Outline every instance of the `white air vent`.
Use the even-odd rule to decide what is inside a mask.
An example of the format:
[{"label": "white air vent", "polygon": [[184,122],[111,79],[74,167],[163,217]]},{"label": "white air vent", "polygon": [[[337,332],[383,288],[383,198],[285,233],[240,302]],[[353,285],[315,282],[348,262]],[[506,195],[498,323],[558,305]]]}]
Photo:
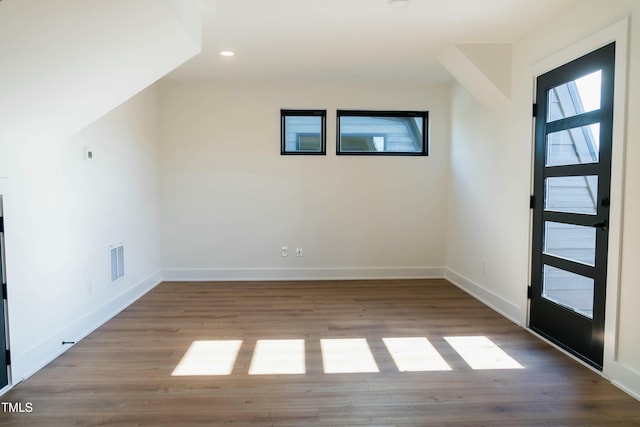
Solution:
[{"label": "white air vent", "polygon": [[121,244],[117,246],[112,246],[110,249],[110,266],[111,264],[110,272],[111,282],[113,282],[124,276],[124,246],[125,245]]}]

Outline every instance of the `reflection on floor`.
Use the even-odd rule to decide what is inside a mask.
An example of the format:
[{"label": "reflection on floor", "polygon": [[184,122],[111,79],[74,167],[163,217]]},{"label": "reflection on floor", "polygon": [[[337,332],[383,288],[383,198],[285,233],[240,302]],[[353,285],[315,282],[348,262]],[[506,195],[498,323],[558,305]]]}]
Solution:
[{"label": "reflection on floor", "polygon": [[[209,340],[207,341],[194,341],[172,373],[173,376],[210,375],[231,375],[243,340]],[[306,374],[305,339],[261,339],[256,342],[249,370],[249,375],[290,374]],[[380,372],[377,363],[366,338],[341,338],[339,339],[320,339],[323,369],[325,374],[348,373],[371,373]],[[450,371],[450,366],[426,337],[381,338],[399,372]],[[511,357],[485,336],[455,336],[443,338],[473,370],[503,369],[523,369],[523,366]]]},{"label": "reflection on floor", "polygon": [[383,341],[399,371],[404,372],[437,371],[447,371],[452,370],[450,366],[430,342],[426,337],[404,337],[402,338],[383,338]]},{"label": "reflection on floor", "polygon": [[249,372],[250,375],[272,374],[303,374],[306,372],[305,367],[305,344],[303,339],[288,339],[286,340],[258,340],[253,355]]}]

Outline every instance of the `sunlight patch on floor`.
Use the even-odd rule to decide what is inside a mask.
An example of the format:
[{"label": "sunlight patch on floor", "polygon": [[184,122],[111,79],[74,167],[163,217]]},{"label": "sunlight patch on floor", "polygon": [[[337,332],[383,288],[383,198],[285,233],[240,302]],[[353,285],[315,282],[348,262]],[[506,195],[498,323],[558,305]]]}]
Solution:
[{"label": "sunlight patch on floor", "polygon": [[279,340],[258,340],[255,347],[249,371],[249,375],[286,374],[305,374],[305,341],[302,339],[281,339]]},{"label": "sunlight patch on floor", "polygon": [[[171,374],[173,376],[200,376],[231,375],[234,369],[243,340],[199,340],[193,342]],[[248,375],[273,375],[277,374],[302,375],[306,373],[306,339],[257,339],[248,371]],[[340,339],[320,339],[320,346],[323,368],[325,374],[348,373],[374,373],[381,372],[366,338],[342,338]],[[381,339],[394,362],[398,372],[452,371],[452,368],[427,337],[387,337]],[[506,369],[523,369],[525,368],[485,336],[455,336],[444,338],[448,343],[473,370]]]},{"label": "sunlight patch on floor", "polygon": [[324,372],[328,374],[331,373],[361,373],[380,372],[376,362],[365,338],[356,338],[352,339],[320,339]]},{"label": "sunlight patch on floor", "polygon": [[460,336],[456,337],[443,337],[465,361],[473,370],[505,369],[523,369],[522,365],[512,358],[488,338],[484,336]]},{"label": "sunlight patch on floor", "polygon": [[241,340],[204,340],[200,341],[194,341],[172,373],[173,376],[223,375],[230,375],[233,369],[239,351],[243,341]]},{"label": "sunlight patch on floor", "polygon": [[426,337],[405,337],[403,338],[383,338],[383,341],[397,368],[401,372],[445,371],[450,371],[451,368]]}]

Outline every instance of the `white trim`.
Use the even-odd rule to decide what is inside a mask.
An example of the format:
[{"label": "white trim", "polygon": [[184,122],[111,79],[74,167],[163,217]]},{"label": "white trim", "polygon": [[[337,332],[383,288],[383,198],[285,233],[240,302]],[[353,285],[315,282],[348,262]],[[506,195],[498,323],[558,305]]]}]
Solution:
[{"label": "white trim", "polygon": [[[628,35],[629,18],[626,17],[616,22],[607,26],[599,31],[593,33],[549,56],[544,59],[531,64],[530,68],[535,83],[535,78],[540,75],[559,67],[575,59],[577,59],[614,41],[624,43],[626,48]],[[627,53],[625,50],[625,64]],[[615,53],[619,53],[617,48]],[[618,63],[616,60],[616,68]]]},{"label": "white trim", "polygon": [[[611,203],[609,219],[609,238],[607,268],[607,278],[604,356],[603,369],[607,375],[611,365],[618,364],[619,315],[621,280],[621,271],[623,236],[625,185],[624,178],[626,174],[626,148],[627,132],[626,121],[627,117],[628,77],[628,18],[619,23],[619,33],[616,39],[616,53],[614,86],[614,112],[612,134],[612,145]],[[640,387],[634,394],[640,394]]]},{"label": "white trim", "polygon": [[640,372],[632,368],[620,363],[614,363],[609,370],[612,384],[619,388],[636,399],[640,401]]},{"label": "white trim", "polygon": [[163,280],[159,271],[141,281],[136,285],[90,313],[76,320],[70,325],[24,353],[20,354],[12,354],[13,385],[28,378],[70,348],[72,345],[61,346],[62,340],[78,342],[133,303],[156,286]]},{"label": "white trim", "polygon": [[481,285],[476,283],[469,279],[447,268],[445,271],[444,278],[459,288],[472,296],[506,318],[518,325],[525,326],[518,320],[521,316],[523,308],[503,298],[499,295]]},{"label": "white trim", "polygon": [[213,268],[189,269],[172,268],[163,270],[163,280],[168,281],[240,281],[253,280],[257,281],[288,280],[338,280],[395,279],[417,279],[444,278],[444,268],[439,267],[337,267],[335,268]]}]

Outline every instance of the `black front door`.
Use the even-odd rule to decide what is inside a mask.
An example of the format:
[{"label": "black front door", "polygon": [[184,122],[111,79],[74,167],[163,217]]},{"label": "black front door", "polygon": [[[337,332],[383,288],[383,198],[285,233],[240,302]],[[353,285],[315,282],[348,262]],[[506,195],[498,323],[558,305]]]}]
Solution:
[{"label": "black front door", "polygon": [[536,97],[532,270],[530,328],[597,368],[602,369],[603,355],[610,191],[615,44],[610,44],[538,77]]}]

